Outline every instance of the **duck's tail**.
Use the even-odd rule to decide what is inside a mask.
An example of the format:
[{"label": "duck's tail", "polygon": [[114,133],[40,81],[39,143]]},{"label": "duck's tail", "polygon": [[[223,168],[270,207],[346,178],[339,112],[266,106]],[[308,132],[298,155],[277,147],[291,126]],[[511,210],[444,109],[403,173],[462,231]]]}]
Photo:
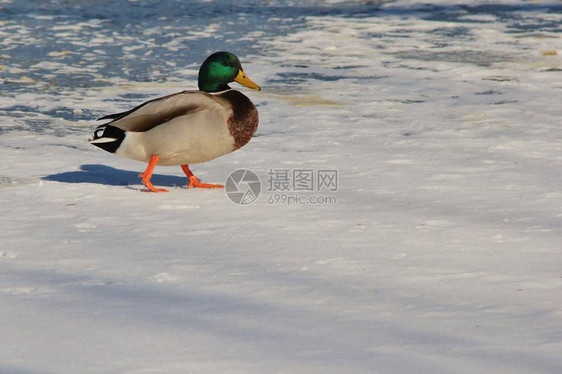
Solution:
[{"label": "duck's tail", "polygon": [[125,137],[126,133],[125,131],[114,126],[106,124],[107,125],[102,125],[96,128],[92,135],[88,137],[87,141],[92,144],[111,153],[115,153],[120,146],[122,142]]}]

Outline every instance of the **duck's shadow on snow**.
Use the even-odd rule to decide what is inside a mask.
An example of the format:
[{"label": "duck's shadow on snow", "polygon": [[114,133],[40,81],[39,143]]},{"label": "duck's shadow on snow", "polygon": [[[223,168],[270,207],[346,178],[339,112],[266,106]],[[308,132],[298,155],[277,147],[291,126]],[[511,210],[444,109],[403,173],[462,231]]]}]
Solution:
[{"label": "duck's shadow on snow", "polygon": [[[80,165],[80,170],[47,175],[41,179],[45,180],[66,183],[90,183],[114,186],[120,186],[137,185],[141,184],[139,177],[139,171],[131,171],[118,169],[103,165],[90,164]],[[173,176],[157,174],[153,174],[151,181],[154,185],[171,187],[187,185],[187,177]]]}]

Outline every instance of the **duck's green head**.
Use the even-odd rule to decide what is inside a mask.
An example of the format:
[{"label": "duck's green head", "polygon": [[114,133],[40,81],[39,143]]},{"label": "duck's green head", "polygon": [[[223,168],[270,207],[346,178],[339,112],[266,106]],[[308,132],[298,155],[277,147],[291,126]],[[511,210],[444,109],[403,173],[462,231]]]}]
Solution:
[{"label": "duck's green head", "polygon": [[209,56],[202,65],[199,70],[198,83],[199,90],[206,92],[216,92],[230,89],[228,83],[235,81],[246,87],[257,90],[261,90],[261,88],[248,78],[243,71],[240,61],[234,54],[227,52],[216,52]]}]

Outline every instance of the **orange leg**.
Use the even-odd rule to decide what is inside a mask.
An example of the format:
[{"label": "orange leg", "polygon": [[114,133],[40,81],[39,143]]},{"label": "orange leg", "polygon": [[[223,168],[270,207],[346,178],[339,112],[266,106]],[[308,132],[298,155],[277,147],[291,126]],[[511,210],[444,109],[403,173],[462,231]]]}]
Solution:
[{"label": "orange leg", "polygon": [[142,173],[139,174],[139,178],[141,178],[143,183],[150,191],[155,192],[169,192],[165,189],[158,189],[154,187],[150,181],[151,178],[155,167],[159,160],[159,157],[156,155],[152,155],[151,159],[146,170]]},{"label": "orange leg", "polygon": [[225,187],[223,185],[213,184],[204,184],[199,182],[198,178],[194,176],[194,175],[190,170],[188,165],[181,165],[181,167],[184,172],[188,178],[189,180],[188,188],[221,188]]}]

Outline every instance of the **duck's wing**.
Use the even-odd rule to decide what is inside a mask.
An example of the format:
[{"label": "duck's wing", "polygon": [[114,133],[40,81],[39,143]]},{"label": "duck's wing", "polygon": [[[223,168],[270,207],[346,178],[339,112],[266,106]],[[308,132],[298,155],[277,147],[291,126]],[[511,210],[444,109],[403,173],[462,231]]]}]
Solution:
[{"label": "duck's wing", "polygon": [[98,121],[103,120],[107,120],[111,119],[112,121],[106,124],[108,124],[114,122],[140,109],[144,106],[151,103],[158,101],[167,99],[173,96],[187,92],[191,92],[189,91],[185,91],[178,93],[169,95],[159,98],[150,100],[144,103],[139,105],[132,109],[128,111],[112,114],[101,117],[97,119]]},{"label": "duck's wing", "polygon": [[[225,111],[229,109],[212,95],[199,91],[184,91],[179,93],[174,94],[148,101],[128,111],[109,115],[100,118],[99,120],[113,120],[101,126],[110,124],[113,126],[125,131],[138,132],[145,132],[155,127],[168,122],[177,117],[186,115],[203,110],[208,110],[211,114],[220,111]],[[217,120],[223,116],[218,116]]]}]

